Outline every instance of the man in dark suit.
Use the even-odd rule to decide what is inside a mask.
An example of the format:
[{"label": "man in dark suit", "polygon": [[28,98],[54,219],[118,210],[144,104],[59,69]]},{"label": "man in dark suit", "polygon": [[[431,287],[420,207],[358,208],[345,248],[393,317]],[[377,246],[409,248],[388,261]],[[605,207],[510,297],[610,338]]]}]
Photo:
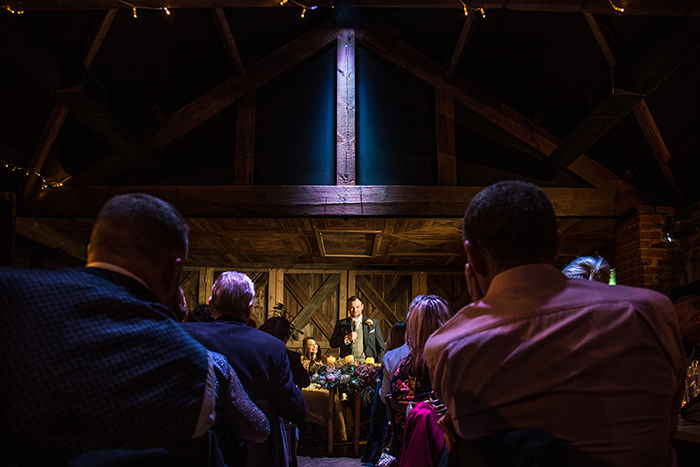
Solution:
[{"label": "man in dark suit", "polygon": [[363,362],[365,358],[370,357],[377,363],[381,362],[384,352],[384,342],[379,323],[373,320],[363,318],[363,303],[359,297],[353,296],[347,300],[347,308],[349,317],[338,321],[335,326],[330,342],[332,348],[340,348],[340,357],[343,358],[347,355],[353,355],[355,361]]},{"label": "man in dark suit", "polygon": [[206,432],[213,422],[213,373],[206,350],[181,329],[172,310],[178,298],[178,283],[187,253],[187,226],[178,212],[169,204],[147,195],[133,194],[114,197],[100,210],[87,250],[88,263],[86,268],[48,270],[0,269],[0,351],[2,358],[0,369],[0,436],[4,447],[0,452],[0,464],[37,465],[60,464],[85,453],[117,449],[137,450],[155,448],[169,448]]},{"label": "man in dark suit", "polygon": [[[267,416],[270,422],[271,434],[265,443],[248,443],[247,466],[272,467],[286,467],[288,463],[283,424],[280,417],[293,423],[300,423],[306,417],[306,405],[301,392],[294,383],[285,344],[274,336],[247,325],[254,301],[255,289],[253,282],[247,275],[229,270],[216,279],[210,299],[210,309],[215,318],[214,323],[194,322],[181,324],[193,337],[209,349],[225,355],[236,372],[250,397]],[[232,457],[241,453],[230,449],[233,440],[227,441],[219,440],[226,462],[233,462]],[[218,430],[216,435],[228,436]]]}]

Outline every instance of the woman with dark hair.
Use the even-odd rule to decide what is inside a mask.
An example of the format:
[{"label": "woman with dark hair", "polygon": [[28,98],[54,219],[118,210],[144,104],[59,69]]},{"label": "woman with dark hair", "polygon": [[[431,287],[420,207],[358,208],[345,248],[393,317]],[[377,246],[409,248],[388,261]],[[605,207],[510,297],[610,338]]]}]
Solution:
[{"label": "woman with dark hair", "polygon": [[[290,322],[285,317],[277,316],[268,319],[261,325],[259,329],[279,339],[286,344],[289,338],[293,336],[294,331]],[[287,355],[289,359],[291,371],[293,376],[294,382],[299,388],[303,388],[308,387],[310,383],[310,379],[301,362],[302,357],[299,353],[287,348]]]},{"label": "woman with dark hair", "polygon": [[309,374],[314,374],[319,367],[325,364],[323,357],[319,355],[319,347],[317,341],[312,337],[305,337],[302,342],[302,349],[303,353],[302,360],[302,364]]},{"label": "woman with dark hair", "polygon": [[413,308],[407,320],[405,340],[411,350],[408,356],[402,360],[397,369],[391,384],[391,392],[393,400],[412,402],[428,399],[432,390],[429,374],[424,354],[424,347],[429,336],[452,317],[452,312],[444,299],[435,295],[425,295]]},{"label": "woman with dark hair", "polygon": [[393,350],[405,344],[406,325],[406,321],[402,321],[393,325],[390,331],[388,339],[386,343],[386,352]]},{"label": "woman with dark hair", "polygon": [[[425,344],[429,337],[452,317],[452,312],[444,299],[435,295],[417,296],[417,302],[412,308],[407,320],[405,340],[411,352],[398,365],[391,383],[391,396],[387,398],[394,430],[393,452],[399,459],[399,466],[406,467],[417,465],[436,465],[444,447],[444,437],[437,426],[437,420],[443,409],[440,403],[434,399],[431,381],[424,353]],[[406,412],[409,405],[416,405],[410,415]]]}]

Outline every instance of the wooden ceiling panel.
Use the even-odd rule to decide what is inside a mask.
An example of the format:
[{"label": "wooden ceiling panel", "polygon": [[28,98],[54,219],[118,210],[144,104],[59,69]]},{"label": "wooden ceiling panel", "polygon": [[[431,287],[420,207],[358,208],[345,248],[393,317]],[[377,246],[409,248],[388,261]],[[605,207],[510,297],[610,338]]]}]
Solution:
[{"label": "wooden ceiling panel", "polygon": [[[389,218],[385,219],[300,218],[258,219],[227,218],[223,219],[186,218],[190,229],[190,247],[188,264],[199,266],[218,266],[252,264],[285,267],[310,265],[404,267],[418,267],[460,270],[466,261],[460,230],[461,219],[428,218],[414,219]],[[614,244],[616,220],[609,218],[577,218],[559,218],[559,227],[565,236],[559,263],[565,263],[577,256],[598,251],[603,255]],[[23,225],[33,225],[37,228],[20,230],[18,234],[44,242],[48,232],[53,232],[55,237],[65,239],[52,245],[70,252],[80,252],[88,244],[93,218],[46,218],[22,218]],[[358,232],[367,232],[371,227],[377,243],[368,248],[364,243],[361,255],[356,253],[323,255],[317,243],[317,233],[323,231],[339,234],[352,233],[348,238],[351,243]],[[350,247],[341,241],[334,248]]]}]

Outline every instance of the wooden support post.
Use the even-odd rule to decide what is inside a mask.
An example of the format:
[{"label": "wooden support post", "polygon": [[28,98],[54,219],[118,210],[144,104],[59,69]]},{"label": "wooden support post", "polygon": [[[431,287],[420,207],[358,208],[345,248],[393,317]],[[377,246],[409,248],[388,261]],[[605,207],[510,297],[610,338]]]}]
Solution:
[{"label": "wooden support post", "polygon": [[427,294],[427,274],[423,271],[416,271],[412,273],[412,295],[411,299],[418,295],[423,294]]},{"label": "wooden support post", "polygon": [[328,392],[328,408],[327,419],[328,449],[328,455],[331,456],[333,455],[334,441],[334,434],[335,408],[335,397],[337,392],[337,388],[331,388]]},{"label": "wooden support post", "polygon": [[361,392],[357,391],[353,393],[354,408],[353,419],[353,452],[355,457],[359,457],[360,426],[361,424],[361,408],[360,404],[361,400],[360,393]]},{"label": "wooden support post", "polygon": [[240,98],[237,102],[236,143],[235,164],[235,185],[254,185],[254,153],[255,129],[256,92],[253,90]]},{"label": "wooden support post", "polygon": [[357,294],[356,283],[356,271],[355,270],[348,271],[348,276],[347,295],[343,298],[339,312],[339,319],[343,319],[348,316],[347,309],[347,300],[349,297]]},{"label": "wooden support post", "polygon": [[349,296],[348,292],[349,286],[349,275],[347,270],[340,271],[340,278],[338,300],[338,309],[339,311],[337,319],[341,319],[340,315],[341,311],[346,309],[346,301]]},{"label": "wooden support post", "polygon": [[207,286],[206,280],[207,272],[207,267],[199,267],[199,274],[198,297],[198,303],[208,303]]},{"label": "wooden support post", "polygon": [[284,302],[284,277],[285,269],[269,269],[268,294],[267,310],[272,310],[277,302]]},{"label": "wooden support post", "polygon": [[14,244],[16,213],[16,198],[14,193],[0,193],[0,265],[5,266],[12,266],[12,256]]},{"label": "wooden support post", "polygon": [[438,181],[438,185],[443,186],[457,186],[457,179],[455,138],[454,101],[452,95],[440,89],[436,88],[436,126]]},{"label": "wooden support post", "polygon": [[336,154],[337,159],[336,168],[337,172],[336,179],[336,185],[356,185],[356,179],[355,163],[356,157],[356,133],[355,58],[355,32],[351,29],[343,29],[339,31],[337,45],[337,74],[336,91],[337,99],[336,108],[337,116],[336,139]]}]

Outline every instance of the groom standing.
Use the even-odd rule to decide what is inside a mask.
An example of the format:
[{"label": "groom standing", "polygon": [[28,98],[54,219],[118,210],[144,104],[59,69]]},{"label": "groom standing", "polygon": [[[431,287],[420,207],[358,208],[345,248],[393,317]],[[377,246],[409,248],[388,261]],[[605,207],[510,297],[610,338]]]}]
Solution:
[{"label": "groom standing", "polygon": [[353,355],[355,361],[363,362],[365,358],[372,357],[376,363],[380,363],[384,352],[384,342],[380,327],[374,320],[363,318],[363,303],[359,297],[353,296],[347,300],[347,310],[350,317],[337,321],[330,343],[331,348],[340,348],[340,358],[344,358],[347,355]]}]

